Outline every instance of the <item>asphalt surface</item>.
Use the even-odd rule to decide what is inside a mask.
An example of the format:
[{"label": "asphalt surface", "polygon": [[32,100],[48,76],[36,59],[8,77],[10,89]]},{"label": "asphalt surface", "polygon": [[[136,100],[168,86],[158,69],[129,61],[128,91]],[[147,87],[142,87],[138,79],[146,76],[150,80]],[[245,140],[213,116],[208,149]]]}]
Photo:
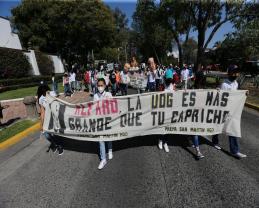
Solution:
[{"label": "asphalt surface", "polygon": [[57,208],[74,207],[79,208],[83,207],[96,208],[165,208],[188,207],[196,208],[207,207],[246,207],[259,207],[259,113],[249,109],[245,108],[242,117],[242,133],[243,137],[240,141],[241,151],[249,156],[245,159],[239,160],[229,155],[228,150],[228,140],[224,135],[220,136],[220,143],[224,150],[219,151],[212,147],[209,138],[201,140],[201,150],[206,157],[197,161],[194,155],[195,151],[187,137],[179,135],[172,136],[169,144],[170,152],[166,153],[157,148],[158,135],[141,137],[114,142],[114,158],[108,162],[107,166],[101,171],[97,169],[99,161],[98,154],[98,145],[93,142],[81,142],[67,139],[63,140],[65,150],[62,156],[47,151],[48,147],[48,142],[37,134],[30,136],[30,138],[0,154],[0,208],[42,208],[50,207]]}]

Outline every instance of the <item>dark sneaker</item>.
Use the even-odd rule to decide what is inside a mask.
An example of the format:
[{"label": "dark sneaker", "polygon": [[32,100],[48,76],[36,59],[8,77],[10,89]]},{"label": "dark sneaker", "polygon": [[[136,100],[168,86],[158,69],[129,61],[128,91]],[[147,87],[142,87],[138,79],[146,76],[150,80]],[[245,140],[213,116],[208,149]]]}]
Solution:
[{"label": "dark sneaker", "polygon": [[50,145],[47,151],[48,153],[51,149],[52,151],[53,152],[55,153],[57,150],[57,146],[54,144],[50,144]]},{"label": "dark sneaker", "polygon": [[56,153],[58,149],[56,145],[53,145],[53,147],[51,147],[51,150],[54,152],[52,153]]},{"label": "dark sneaker", "polygon": [[63,153],[64,152],[62,147],[60,146],[59,145],[57,149],[58,151],[58,155],[62,155]]},{"label": "dark sneaker", "polygon": [[57,145],[53,144],[52,145],[51,143],[50,148],[52,151],[53,152],[55,153],[58,149]]}]

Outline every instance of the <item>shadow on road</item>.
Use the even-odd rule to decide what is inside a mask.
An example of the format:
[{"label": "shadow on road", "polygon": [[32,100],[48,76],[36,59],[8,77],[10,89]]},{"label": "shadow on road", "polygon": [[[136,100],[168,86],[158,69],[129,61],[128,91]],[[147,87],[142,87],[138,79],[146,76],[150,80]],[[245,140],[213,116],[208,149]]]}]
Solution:
[{"label": "shadow on road", "polygon": [[[164,138],[163,137],[162,135],[151,135],[147,136],[135,137],[132,138],[116,141],[113,142],[113,150],[114,152],[122,150],[131,148],[135,148],[145,146],[157,146],[159,137],[160,138]],[[99,152],[98,142],[83,141],[70,139],[68,138],[60,137],[56,136],[55,139],[56,140],[67,150],[86,153],[93,154],[98,154]],[[190,148],[192,145],[192,137],[187,135],[179,135],[176,134],[172,135],[165,135],[166,138],[167,136],[169,146],[178,146],[182,148],[194,157],[194,159],[197,159],[194,149],[193,148],[193,152]],[[199,137],[200,146],[201,145],[207,145],[212,146],[211,142],[203,137]]]}]

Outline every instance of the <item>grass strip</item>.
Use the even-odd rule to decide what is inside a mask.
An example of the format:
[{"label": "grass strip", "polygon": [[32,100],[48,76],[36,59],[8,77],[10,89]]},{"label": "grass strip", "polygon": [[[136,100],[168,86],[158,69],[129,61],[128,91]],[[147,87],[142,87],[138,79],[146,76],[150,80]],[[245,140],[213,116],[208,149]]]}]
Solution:
[{"label": "grass strip", "polygon": [[[6,100],[19,98],[23,98],[27,96],[35,96],[37,92],[38,86],[33,86],[35,87],[30,87],[24,88],[13,90],[7,91],[0,94],[0,100]],[[64,92],[64,86],[63,88],[62,83],[58,83],[58,89],[60,93],[63,92]],[[50,86],[49,86],[50,88],[52,87]]]},{"label": "grass strip", "polygon": [[24,121],[20,121],[8,127],[1,130],[0,133],[0,143],[1,143],[10,138],[30,127],[39,121],[37,120],[34,121],[30,120],[22,120]]}]

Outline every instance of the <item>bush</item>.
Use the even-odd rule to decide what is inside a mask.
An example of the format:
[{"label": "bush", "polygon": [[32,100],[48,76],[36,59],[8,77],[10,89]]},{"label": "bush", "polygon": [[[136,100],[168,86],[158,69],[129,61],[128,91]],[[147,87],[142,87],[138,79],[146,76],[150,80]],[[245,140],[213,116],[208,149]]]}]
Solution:
[{"label": "bush", "polygon": [[0,93],[8,91],[13,90],[24,88],[36,86],[39,84],[35,83],[29,83],[27,84],[16,85],[8,86],[0,87]]},{"label": "bush", "polygon": [[[51,76],[32,76],[30,77],[23,78],[17,79],[8,79],[0,80],[0,86],[9,86],[22,84],[35,83],[39,83],[41,81],[51,81]],[[63,74],[56,74],[55,76],[58,81],[62,80]]]},{"label": "bush", "polygon": [[28,76],[32,68],[26,56],[26,55],[23,54],[22,50],[11,49],[7,48],[1,48],[0,46],[0,79],[15,78],[24,77]]},{"label": "bush", "polygon": [[[18,89],[21,88],[35,86],[39,85],[40,81],[44,81],[48,83],[51,83],[51,76],[34,76],[30,77],[17,79],[8,79],[0,80],[0,92],[1,92]],[[63,74],[56,74],[55,76],[57,81],[62,81]]]},{"label": "bush", "polygon": [[35,55],[39,70],[41,75],[50,75],[55,71],[54,68],[53,61],[45,54],[39,51],[35,51]]}]

